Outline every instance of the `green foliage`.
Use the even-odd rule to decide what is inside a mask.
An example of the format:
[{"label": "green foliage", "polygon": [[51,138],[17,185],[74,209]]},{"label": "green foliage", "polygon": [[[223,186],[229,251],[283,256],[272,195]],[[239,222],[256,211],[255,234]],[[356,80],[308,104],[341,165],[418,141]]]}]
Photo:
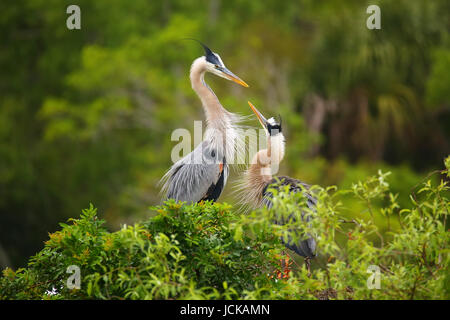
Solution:
[{"label": "green foliage", "polygon": [[431,105],[447,104],[448,105],[450,101],[449,91],[450,85],[450,75],[445,71],[450,69],[450,49],[442,49],[435,52],[433,60],[433,64],[430,77],[427,82],[427,98]]},{"label": "green foliage", "polygon": [[[429,179],[411,194],[410,207],[399,207],[396,196],[389,191],[388,174],[380,171],[377,175],[354,184],[351,189],[339,190],[335,187],[323,188],[315,186],[310,190],[318,198],[317,211],[306,210],[306,199],[302,194],[290,195],[287,190],[274,191],[273,208],[269,210],[265,208],[245,214],[236,214],[229,205],[209,202],[190,205],[168,201],[164,205],[151,208],[157,214],[146,222],[124,227],[112,233],[106,231],[93,206],[83,211],[80,219],[70,219],[70,224],[61,224],[62,229],[50,235],[44,249],[30,259],[27,268],[5,269],[0,280],[0,299],[449,299],[449,235],[446,225],[450,207],[448,182],[433,183]],[[316,236],[319,256],[313,260],[313,268],[311,276],[300,262],[295,262],[288,279],[275,277],[279,261],[285,250],[279,239],[290,234],[293,241],[299,240],[305,231]],[[350,220],[346,219],[346,209],[341,199],[349,194],[365,204],[362,217]],[[374,219],[377,214],[386,219],[398,218],[399,225],[390,230],[388,239],[384,240]],[[81,289],[68,289],[66,282],[69,276],[66,272],[69,265],[77,265],[81,271]],[[368,287],[369,269],[374,266],[380,269],[380,289]],[[300,217],[302,213],[313,217],[311,224],[303,224]],[[383,201],[385,205],[379,209],[372,207],[375,200]],[[272,223],[281,216],[285,218],[283,225]],[[439,173],[449,175],[448,157],[446,170]]]}]

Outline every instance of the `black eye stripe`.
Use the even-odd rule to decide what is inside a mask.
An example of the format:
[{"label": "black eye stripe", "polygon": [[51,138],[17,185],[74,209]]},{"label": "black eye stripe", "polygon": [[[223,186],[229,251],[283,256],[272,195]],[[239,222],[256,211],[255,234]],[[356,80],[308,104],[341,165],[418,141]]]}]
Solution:
[{"label": "black eye stripe", "polygon": [[269,123],[267,124],[267,128],[268,130],[270,135],[277,134],[277,133],[281,133],[282,131],[281,124],[275,124],[273,125]]},{"label": "black eye stripe", "polygon": [[268,129],[276,129],[281,130],[281,126],[279,124],[271,125],[273,124],[268,124]]},{"label": "black eye stripe", "polygon": [[212,53],[207,53],[205,57],[206,57],[206,61],[207,61],[215,65],[220,66],[221,64],[217,57]]}]

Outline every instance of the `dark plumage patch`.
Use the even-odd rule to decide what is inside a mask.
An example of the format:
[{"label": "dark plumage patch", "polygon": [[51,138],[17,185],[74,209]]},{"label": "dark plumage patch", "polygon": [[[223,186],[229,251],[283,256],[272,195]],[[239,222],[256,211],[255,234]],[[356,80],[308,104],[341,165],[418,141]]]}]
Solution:
[{"label": "dark plumage patch", "polygon": [[[278,176],[280,177],[275,177],[267,183],[262,192],[262,196],[270,198],[273,196],[269,191],[268,193],[268,188],[271,187],[278,189],[280,187],[287,186],[289,187],[289,191],[294,193],[306,191],[311,187],[309,185],[297,179],[292,178],[287,176]],[[308,208],[313,209],[315,206],[317,201],[309,192],[305,192],[307,199]]]},{"label": "dark plumage patch", "polygon": [[205,55],[206,61],[207,61],[215,65],[221,66],[221,63],[215,54],[211,52],[208,48],[209,52],[208,54],[205,48]]},{"label": "dark plumage patch", "polygon": [[274,124],[267,122],[267,127],[268,131],[271,136],[277,135],[277,134],[282,132],[282,120],[280,115],[279,117],[279,122],[275,122],[274,120]]},{"label": "dark plumage patch", "polygon": [[208,48],[205,44],[198,40],[193,38],[184,38],[187,40],[192,40],[198,42],[203,48],[205,52],[205,56],[206,60],[207,61],[215,65],[217,65],[223,67],[222,63],[220,61],[217,57],[212,51],[212,50]]},{"label": "dark plumage patch", "polygon": [[271,136],[273,136],[278,134],[282,132],[281,125],[281,124],[276,123],[273,125],[269,123],[268,122],[267,127],[268,131]]},{"label": "dark plumage patch", "polygon": [[206,195],[200,200],[206,201],[211,200],[215,202],[218,199],[222,192],[224,187],[224,171],[222,171],[218,180],[215,184],[213,183],[208,189]]},{"label": "dark plumage patch", "polygon": [[215,54],[204,44],[200,42],[199,42],[202,46],[204,48],[206,61],[207,61],[215,65],[221,66],[222,65],[221,63]]},{"label": "dark plumage patch", "polygon": [[[309,186],[301,181],[286,176],[274,177],[263,189],[262,195],[265,200],[267,207],[272,208],[271,198],[274,196],[268,190],[269,187],[273,187],[277,189],[281,186],[288,186],[290,192],[296,193],[299,192],[304,192],[304,194],[307,198],[307,204],[310,209],[315,210],[317,200],[308,192]],[[282,237],[281,239],[284,245],[301,256],[312,258],[316,256],[316,240],[308,234],[307,239],[298,241],[297,243],[293,243],[290,236],[286,239]],[[274,222],[281,225],[286,222],[280,220]],[[309,216],[305,219],[307,224],[310,221],[311,217]],[[303,220],[304,213],[301,214]],[[291,231],[294,233],[297,231],[293,230]],[[291,219],[294,217],[288,217]]]}]

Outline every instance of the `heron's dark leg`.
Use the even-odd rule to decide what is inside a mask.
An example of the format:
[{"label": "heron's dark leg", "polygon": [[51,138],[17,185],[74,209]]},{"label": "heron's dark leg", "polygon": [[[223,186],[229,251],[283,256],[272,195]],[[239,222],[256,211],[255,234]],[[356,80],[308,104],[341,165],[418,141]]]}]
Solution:
[{"label": "heron's dark leg", "polygon": [[311,277],[311,259],[310,257],[306,257],[305,259],[305,263],[307,268],[308,273],[308,277]]}]

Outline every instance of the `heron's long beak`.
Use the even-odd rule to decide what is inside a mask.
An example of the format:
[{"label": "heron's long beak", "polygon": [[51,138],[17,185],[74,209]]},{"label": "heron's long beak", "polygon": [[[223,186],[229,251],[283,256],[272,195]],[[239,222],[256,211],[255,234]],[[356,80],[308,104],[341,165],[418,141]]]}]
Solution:
[{"label": "heron's long beak", "polygon": [[239,84],[245,87],[249,87],[250,86],[241,79],[225,67],[223,67],[219,69],[224,75],[225,77],[226,78]]},{"label": "heron's long beak", "polygon": [[251,108],[257,117],[260,123],[264,129],[267,129],[267,121],[265,117],[258,111],[250,101],[248,101],[248,103]]}]

